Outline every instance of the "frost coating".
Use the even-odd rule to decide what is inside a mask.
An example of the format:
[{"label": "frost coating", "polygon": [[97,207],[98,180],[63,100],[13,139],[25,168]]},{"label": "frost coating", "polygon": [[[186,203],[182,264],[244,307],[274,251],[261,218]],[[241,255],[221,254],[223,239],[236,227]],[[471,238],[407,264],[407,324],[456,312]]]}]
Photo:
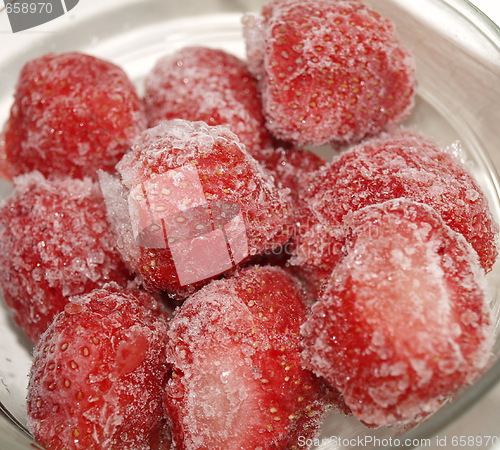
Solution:
[{"label": "frost coating", "polygon": [[320,379],[301,367],[299,326],[304,320],[307,309],[294,281],[285,271],[274,267],[250,266],[229,278],[213,281],[187,299],[170,323],[167,359],[174,369],[166,390],[165,403],[173,424],[173,433],[176,449],[202,448],[259,448],[293,448],[300,436],[315,436],[329,399]]},{"label": "frost coating", "polygon": [[475,252],[462,236],[445,225],[437,213],[428,206],[402,198],[366,207],[348,215],[344,222],[347,234],[345,255],[335,269],[320,300],[313,306],[311,315],[302,329],[306,342],[305,361],[307,366],[326,378],[341,391],[347,404],[355,415],[371,426],[411,423],[436,410],[445,398],[476,379],[489,360],[493,342],[491,315],[486,296],[486,282]]},{"label": "frost coating", "polygon": [[145,85],[146,90],[145,99],[146,110],[150,126],[157,126],[161,121],[179,118],[194,121],[203,121],[210,125],[227,125],[238,137],[252,155],[258,155],[269,139],[264,123],[261,104],[256,82],[248,70],[245,62],[236,57],[221,50],[201,47],[185,47],[174,53],[161,58],[147,77]]},{"label": "frost coating", "polygon": [[496,260],[498,228],[492,217],[486,197],[465,166],[450,153],[442,151],[434,141],[408,130],[384,135],[353,147],[320,170],[305,192],[298,213],[299,230],[294,237],[296,248],[292,263],[311,272],[316,281],[328,277],[338,260],[342,257],[344,233],[343,222],[346,215],[365,206],[396,198],[406,198],[429,205],[439,212],[447,225],[464,236],[477,252],[482,266],[488,272]]},{"label": "frost coating", "polygon": [[246,228],[239,204],[221,201],[207,202],[196,166],[185,165],[168,171],[136,186],[128,195],[128,202],[133,234],[138,246],[145,248],[165,249],[169,247],[181,287],[198,282],[229,270],[248,256],[248,240],[246,234]]},{"label": "frost coating", "polygon": [[49,54],[30,60],[22,69],[16,89],[15,100],[9,119],[5,127],[5,151],[10,172],[14,176],[37,170],[48,176],[72,176],[78,178],[89,177],[96,179],[96,170],[112,171],[115,165],[146,126],[146,119],[142,103],[126,73],[119,67],[107,61],[77,52]]},{"label": "frost coating", "polygon": [[116,448],[131,449],[169,448],[168,436],[164,434],[165,421],[161,399],[167,375],[164,352],[167,324],[164,316],[155,299],[149,293],[124,290],[115,285],[108,285],[83,296],[74,297],[42,336],[34,352],[34,358],[28,390],[28,424],[38,442],[50,448]]},{"label": "frost coating", "polygon": [[140,274],[146,286],[155,290],[179,290],[224,272],[251,256],[270,250],[288,241],[291,219],[287,191],[277,188],[272,178],[248,153],[235,135],[225,126],[212,127],[202,122],[194,122],[179,119],[165,122],[144,132],[129,153],[125,155],[117,166],[121,188],[104,176],[103,189],[109,211],[117,218],[125,214],[112,205],[116,202],[127,209],[129,226],[124,227],[110,217],[120,240],[119,249],[136,273]]},{"label": "frost coating", "polygon": [[337,144],[356,143],[367,137],[395,128],[410,115],[414,105],[415,83],[415,70],[413,56],[398,40],[392,23],[359,1],[288,0],[282,1],[275,0],[265,4],[260,17],[248,14],[243,21],[250,70],[259,79],[267,128],[277,137],[301,145],[320,145],[332,141]]},{"label": "frost coating", "polygon": [[38,171],[15,178],[13,194],[2,205],[0,217],[0,280],[6,303],[13,310],[16,322],[23,328],[30,338],[36,341],[41,333],[46,329],[55,314],[62,310],[71,295],[84,294],[113,280],[124,287],[130,277],[115,246],[115,241],[106,217],[105,205],[98,184],[88,179],[80,180],[69,178],[47,180]]}]

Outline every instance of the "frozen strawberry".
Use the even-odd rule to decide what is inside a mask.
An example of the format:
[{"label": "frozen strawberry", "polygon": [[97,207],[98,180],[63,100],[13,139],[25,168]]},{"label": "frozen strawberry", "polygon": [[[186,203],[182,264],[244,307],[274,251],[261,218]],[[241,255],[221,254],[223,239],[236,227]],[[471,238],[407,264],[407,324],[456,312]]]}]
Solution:
[{"label": "frozen strawberry", "polygon": [[35,349],[28,391],[28,424],[36,440],[46,448],[55,449],[169,449],[170,445],[162,402],[162,395],[169,372],[165,362],[165,350],[167,322],[155,299],[147,293],[136,291],[122,291],[111,285],[85,295],[72,298],[42,336]]},{"label": "frozen strawberry", "polygon": [[2,131],[0,131],[0,178],[8,180],[11,180],[11,176],[7,159],[5,145],[5,133]]},{"label": "frozen strawberry", "polygon": [[188,299],[173,318],[168,332],[167,359],[173,367],[172,377],[167,384],[165,402],[171,422],[176,449],[212,448],[273,449],[296,448],[300,446],[299,436],[306,438],[315,435],[326,409],[324,383],[309,371],[301,367],[301,345],[299,329],[306,317],[307,308],[292,278],[279,268],[254,266],[246,269],[231,278],[213,281]]},{"label": "frozen strawberry", "polygon": [[114,237],[107,220],[104,200],[97,184],[89,179],[79,180],[70,178],[47,180],[38,171],[15,178],[13,194],[5,201],[0,210],[0,282],[6,303],[13,312],[14,319],[34,342],[47,327],[55,314],[62,311],[70,296],[85,293],[112,281],[125,286],[129,278],[129,274],[114,244]]},{"label": "frozen strawberry", "polygon": [[247,15],[244,20],[246,44],[250,70],[259,79],[264,111],[268,128],[275,136],[299,145],[311,144],[318,145],[328,142],[339,144],[354,143],[398,126],[412,112],[415,90],[415,73],[413,57],[401,44],[396,36],[394,24],[358,0],[271,0],[264,6],[261,16]]},{"label": "frozen strawberry", "polygon": [[102,174],[101,185],[105,194],[109,216],[118,234],[118,246],[124,258],[142,278],[146,287],[151,290],[188,291],[209,279],[231,269],[254,255],[268,251],[288,241],[291,218],[286,193],[275,187],[272,179],[246,151],[235,135],[225,126],[210,127],[203,122],[193,122],[177,119],[161,124],[144,132],[132,149],[117,165],[121,180]]},{"label": "frozen strawberry", "polygon": [[277,148],[269,147],[261,152],[256,158],[274,177],[277,185],[289,189],[292,198],[296,199],[300,196],[300,192],[307,187],[310,181],[308,177],[321,167],[326,164],[326,161],[315,153],[305,149],[301,149],[278,147]]},{"label": "frozen strawberry", "polygon": [[145,98],[146,111],[150,126],[157,126],[162,120],[178,118],[193,121],[203,121],[210,125],[227,125],[239,138],[251,154],[258,155],[269,139],[265,124],[257,83],[242,60],[222,50],[200,47],[186,47],[160,59],[147,78]]},{"label": "frozen strawberry", "polygon": [[[311,151],[304,149],[299,149],[279,146],[275,148],[271,147],[265,148],[256,158],[272,175],[277,186],[288,189],[291,198],[292,206],[295,206],[302,196],[302,191],[307,189],[314,176],[316,171],[326,164],[325,160]],[[306,294],[313,302],[316,297],[315,285],[309,283],[308,278],[303,276],[302,269],[288,264],[288,260],[294,253],[292,244],[288,242],[285,244],[252,258],[248,264],[271,265],[280,267],[289,272],[305,283],[306,289]],[[292,215],[296,209],[292,207]]]},{"label": "frozen strawberry", "polygon": [[409,131],[403,131],[365,142],[344,153],[336,160],[317,174],[305,193],[298,221],[300,225],[295,235],[293,263],[299,266],[320,284],[322,279],[328,277],[342,253],[344,235],[343,222],[345,214],[368,205],[402,197],[427,204],[440,213],[447,225],[464,236],[478,253],[480,262],[485,271],[489,271],[497,257],[497,241],[498,228],[493,219],[485,196],[462,162],[452,154],[441,150],[435,142]]},{"label": "frozen strawberry", "polygon": [[490,312],[485,293],[485,275],[478,263],[476,253],[463,237],[446,226],[439,215],[429,206],[403,199],[397,199],[363,208],[347,217],[344,223],[348,236],[344,257],[334,270],[323,296],[312,308],[312,313],[302,330],[305,337],[305,361],[316,373],[323,376],[342,392],[346,403],[357,417],[371,426],[411,423],[436,410],[446,398],[465,385],[474,381],[488,362],[493,341]]},{"label": "frozen strawberry", "polygon": [[6,143],[5,151],[12,176],[38,170],[46,176],[53,175],[96,178],[96,169],[111,170],[141,131],[147,126],[142,104],[131,82],[122,69],[111,63],[88,55],[77,53],[47,54],[28,62],[21,71],[15,94],[15,99],[5,131]]}]

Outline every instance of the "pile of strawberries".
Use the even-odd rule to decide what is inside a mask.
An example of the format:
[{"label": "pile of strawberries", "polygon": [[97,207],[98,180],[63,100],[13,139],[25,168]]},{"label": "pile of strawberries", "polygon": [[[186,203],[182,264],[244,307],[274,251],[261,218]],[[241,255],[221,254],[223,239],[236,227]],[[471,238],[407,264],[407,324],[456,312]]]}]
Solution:
[{"label": "pile of strawberries", "polygon": [[[187,47],[161,58],[146,79],[144,99],[139,97],[124,71],[112,63],[81,53],[47,54],[27,63],[20,74],[11,113],[2,134],[3,172],[13,181],[13,191],[0,208],[0,286],[15,321],[36,345],[28,390],[28,424],[37,442],[49,449],[216,449],[297,449],[316,437],[326,414],[335,407],[371,427],[418,424],[458,390],[476,380],[488,363],[493,341],[492,320],[486,293],[486,276],[497,258],[497,227],[480,188],[460,160],[417,132],[401,128],[414,107],[415,69],[411,53],[398,41],[392,22],[357,0],[269,0],[260,13],[243,16],[247,62],[216,48]],[[312,150],[323,144],[331,145],[334,158],[328,163]]]}]

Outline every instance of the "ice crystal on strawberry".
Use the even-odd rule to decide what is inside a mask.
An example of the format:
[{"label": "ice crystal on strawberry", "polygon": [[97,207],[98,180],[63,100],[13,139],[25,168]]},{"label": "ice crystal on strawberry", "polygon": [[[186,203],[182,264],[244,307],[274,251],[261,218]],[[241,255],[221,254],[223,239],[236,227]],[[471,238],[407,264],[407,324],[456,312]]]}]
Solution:
[{"label": "ice crystal on strawberry", "polygon": [[329,142],[340,144],[354,143],[398,126],[410,115],[414,104],[415,84],[415,72],[413,58],[397,39],[393,23],[357,0],[328,1],[320,0],[273,0],[264,5],[261,16],[247,15],[244,20],[247,54],[251,71],[259,79],[264,111],[269,129],[275,136],[299,145],[311,144],[318,145]]},{"label": "ice crystal on strawberry", "polygon": [[371,426],[411,423],[436,410],[444,400],[465,385],[475,380],[488,361],[492,346],[491,312],[486,298],[484,273],[479,265],[476,253],[461,235],[445,225],[439,214],[426,205],[403,199],[396,199],[380,204],[368,206],[348,215],[344,222],[347,236],[345,255],[332,273],[325,291],[302,329],[306,339],[305,361],[308,367],[323,376],[341,391],[345,401],[355,415]]},{"label": "ice crystal on strawberry", "polygon": [[200,47],[185,47],[174,53],[161,58],[147,78],[145,99],[146,111],[150,126],[156,126],[163,120],[180,118],[192,121],[203,121],[210,125],[227,125],[239,138],[251,154],[258,155],[267,144],[269,136],[265,126],[261,103],[256,81],[250,73],[245,62],[223,50]]},{"label": "ice crystal on strawberry", "polygon": [[279,268],[253,266],[230,278],[213,281],[188,299],[173,318],[168,333],[167,360],[174,368],[165,393],[165,403],[173,425],[174,441],[177,449],[208,448],[299,448],[299,437],[315,436],[327,406],[327,394],[323,382],[301,366],[301,344],[299,328],[305,320],[308,309],[293,279]]},{"label": "ice crystal on strawberry", "polygon": [[97,183],[87,179],[81,180],[69,178],[47,180],[38,171],[15,178],[13,192],[0,208],[0,283],[6,304],[12,310],[14,319],[34,342],[47,327],[55,314],[62,311],[70,296],[85,293],[112,281],[125,286],[131,277],[115,246],[113,233],[107,220],[104,200]]},{"label": "ice crystal on strawberry", "polygon": [[[288,241],[291,218],[287,196],[273,184],[272,179],[247,152],[236,136],[225,126],[209,126],[203,122],[194,122],[179,119],[165,122],[143,133],[139,140],[117,166],[121,180],[105,175],[100,179],[109,207],[109,216],[119,235],[119,247],[123,256],[141,277],[147,289],[176,291],[185,290],[231,269],[251,256],[270,250]],[[124,210],[130,216],[123,221]]]},{"label": "ice crystal on strawberry", "polygon": [[165,358],[165,348],[167,325],[166,317],[151,294],[137,291],[125,291],[111,285],[81,296],[72,298],[41,338],[34,352],[34,358],[28,390],[28,420],[29,426],[38,442],[50,449],[96,449],[109,448],[132,449],[147,448],[170,449],[170,439],[162,404],[162,396],[168,374]]},{"label": "ice crystal on strawberry", "polygon": [[10,173],[14,176],[36,170],[47,176],[65,176],[97,178],[96,171],[101,169],[110,171],[128,149],[133,141],[146,126],[146,120],[142,104],[133,85],[124,71],[111,62],[76,52],[49,54],[30,60],[22,69],[15,93],[15,99],[5,131],[5,152]]},{"label": "ice crystal on strawberry", "polygon": [[328,277],[338,260],[342,256],[344,235],[343,220],[346,214],[368,205],[402,197],[427,204],[440,213],[447,225],[464,235],[478,253],[480,262],[485,271],[489,271],[496,260],[498,228],[492,217],[486,197],[463,163],[450,153],[444,151],[432,140],[410,131],[402,131],[364,142],[341,154],[338,158],[318,172],[305,193],[299,209],[299,224],[295,238],[295,251],[292,262],[302,268],[317,283]]},{"label": "ice crystal on strawberry", "polygon": [[287,148],[279,147],[268,147],[262,150],[256,158],[273,176],[277,185],[290,190],[290,194],[294,199],[298,199],[301,195],[301,191],[307,188],[310,181],[309,177],[314,176],[313,174],[327,162],[315,153],[307,149]]}]

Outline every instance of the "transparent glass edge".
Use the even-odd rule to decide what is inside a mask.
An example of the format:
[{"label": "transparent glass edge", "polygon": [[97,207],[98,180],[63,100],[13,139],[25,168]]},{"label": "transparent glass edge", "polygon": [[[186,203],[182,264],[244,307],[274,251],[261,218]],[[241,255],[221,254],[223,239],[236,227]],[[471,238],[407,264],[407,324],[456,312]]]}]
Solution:
[{"label": "transparent glass edge", "polygon": [[[0,410],[0,436],[1,434],[0,448],[4,449],[15,450],[38,449],[42,450],[42,448],[36,443],[31,435],[16,421],[11,419],[10,415],[4,413],[4,411]],[[2,447],[2,445],[8,445],[8,447]]]},{"label": "transparent glass edge", "polygon": [[472,2],[468,0],[441,0],[460,13],[471,23],[486,36],[493,45],[500,51],[500,25],[494,22],[488,15]]}]

